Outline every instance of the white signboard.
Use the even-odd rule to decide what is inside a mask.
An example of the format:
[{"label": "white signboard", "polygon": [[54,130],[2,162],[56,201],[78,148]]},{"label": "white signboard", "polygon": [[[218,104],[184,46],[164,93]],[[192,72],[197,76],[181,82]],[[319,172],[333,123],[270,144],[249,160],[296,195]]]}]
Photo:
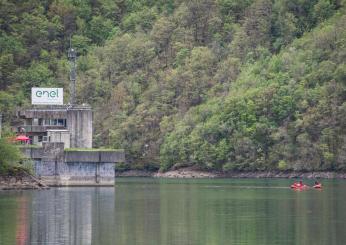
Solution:
[{"label": "white signboard", "polygon": [[36,87],[32,88],[32,104],[35,105],[63,105],[63,88],[34,88]]}]

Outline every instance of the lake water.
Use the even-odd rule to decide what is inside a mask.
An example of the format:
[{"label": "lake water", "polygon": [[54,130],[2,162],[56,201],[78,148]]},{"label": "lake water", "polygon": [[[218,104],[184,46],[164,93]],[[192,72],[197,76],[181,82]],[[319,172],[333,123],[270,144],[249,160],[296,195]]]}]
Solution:
[{"label": "lake water", "polygon": [[223,179],[207,179],[193,180],[176,179],[168,180],[144,178],[118,178],[115,187],[55,188],[42,191],[0,191],[0,245],[50,244],[137,245],[188,245],[261,244],[265,245],[278,244],[327,244],[346,244],[346,181],[338,180],[323,181],[325,188],[321,191],[317,190],[297,191],[286,188],[293,180]]}]

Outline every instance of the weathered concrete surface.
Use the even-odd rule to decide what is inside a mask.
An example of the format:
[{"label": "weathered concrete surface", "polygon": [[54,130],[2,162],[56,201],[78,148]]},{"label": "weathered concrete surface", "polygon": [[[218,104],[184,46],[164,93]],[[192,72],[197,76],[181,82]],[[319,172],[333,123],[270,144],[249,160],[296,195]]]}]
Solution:
[{"label": "weathered concrete surface", "polygon": [[32,159],[41,159],[43,154],[43,149],[42,147],[38,148],[30,148],[20,147],[20,149],[25,157]]},{"label": "weathered concrete surface", "polygon": [[122,149],[122,151],[100,151],[100,162],[114,162],[116,163],[125,162],[125,153]]},{"label": "weathered concrete surface", "polygon": [[33,148],[31,147],[20,147],[20,149],[24,155],[26,157],[32,159],[54,159],[58,158],[59,159],[63,159],[64,149],[64,143],[60,142],[43,142],[42,147]]},{"label": "weathered concrete surface", "polygon": [[73,162],[65,163],[67,162],[47,161],[35,161],[34,166],[34,170],[38,178],[43,180],[47,185],[54,186],[81,186],[85,185],[89,186],[94,185],[96,186],[101,185],[114,185],[114,180],[115,176],[114,169],[114,163],[80,162]]},{"label": "weathered concrete surface", "polygon": [[72,148],[92,148],[92,108],[88,105],[76,105],[72,106],[65,105],[63,106],[46,106],[22,110],[18,112],[18,117],[26,119],[33,119],[32,125],[17,125],[21,127],[19,128],[24,128],[26,132],[33,133],[41,133],[45,132],[49,129],[67,129],[63,126],[51,125],[52,126],[42,125],[36,125],[35,120],[42,119],[66,119],[66,127],[70,134],[70,143]]},{"label": "weathered concrete surface", "polygon": [[112,163],[120,162],[124,162],[125,160],[125,156],[124,151],[103,151],[105,150],[97,151],[81,151],[77,150],[79,151],[65,151],[65,162],[95,162],[93,163],[100,162],[114,162]]},{"label": "weathered concrete surface", "polygon": [[115,171],[115,162],[124,162],[125,158],[124,151],[117,151],[111,150],[107,151],[103,150],[97,151],[82,151],[78,150],[74,151],[64,151],[64,143],[43,143],[42,148],[22,148],[23,153],[29,158],[33,159],[35,176],[47,182],[48,185],[58,186],[93,185],[114,185]]},{"label": "weathered concrete surface", "polygon": [[18,133],[22,130],[20,129],[24,129],[25,132],[36,133],[46,132],[48,130],[61,129],[65,129],[65,127],[64,126],[54,125],[20,125],[19,127],[12,129],[16,132]]},{"label": "weathered concrete surface", "polygon": [[43,150],[41,159],[42,158],[44,160],[55,160],[62,161],[64,158],[64,143],[62,142],[44,142],[42,145]]},{"label": "weathered concrete surface", "polygon": [[67,109],[67,128],[70,132],[71,136],[70,144],[72,148],[92,148],[92,110],[90,106],[84,105],[86,106],[72,106]]},{"label": "weathered concrete surface", "polygon": [[55,177],[51,176],[43,176],[39,179],[41,180],[49,186],[55,187],[58,186],[114,186],[114,177],[100,177],[98,182],[95,182],[95,178],[94,177],[86,176],[59,176]]},{"label": "weathered concrete surface", "polygon": [[47,129],[47,137],[48,137],[50,142],[59,142],[64,143],[64,148],[70,148],[70,133],[68,130],[62,129],[64,130],[59,129],[55,129],[53,130],[49,129],[48,131]]},{"label": "weathered concrete surface", "polygon": [[65,151],[65,162],[99,162],[99,160],[100,156],[98,151]]},{"label": "weathered concrete surface", "polygon": [[19,117],[26,118],[43,118],[58,119],[62,119],[67,117],[67,106],[59,106],[56,105],[52,106],[40,106],[36,108],[26,109],[22,110],[18,112]]},{"label": "weathered concrete surface", "polygon": [[41,161],[38,160],[34,162],[34,169],[36,176],[40,179],[44,180],[48,185],[53,186],[79,186],[88,185],[86,186],[95,185],[95,186],[102,185],[114,185],[114,181],[115,175],[114,168],[115,164],[113,162],[109,163],[97,162],[75,162],[53,161],[47,161],[49,160]]}]

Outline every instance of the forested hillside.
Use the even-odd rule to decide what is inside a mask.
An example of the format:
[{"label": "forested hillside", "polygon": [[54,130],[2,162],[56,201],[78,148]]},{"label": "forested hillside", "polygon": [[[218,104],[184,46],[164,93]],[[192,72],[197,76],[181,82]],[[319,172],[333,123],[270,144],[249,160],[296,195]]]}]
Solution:
[{"label": "forested hillside", "polygon": [[78,102],[91,104],[94,109],[94,142],[96,147],[125,148],[129,165],[133,168],[161,169],[166,170],[173,167],[197,165],[204,169],[241,170],[293,169],[298,170],[346,170],[346,4],[344,0],[104,0],[30,0],[24,1],[0,0],[0,109],[4,114],[6,123],[10,125],[16,107],[29,105],[31,86],[63,86],[68,97],[68,73],[67,52],[70,37],[78,52]]}]

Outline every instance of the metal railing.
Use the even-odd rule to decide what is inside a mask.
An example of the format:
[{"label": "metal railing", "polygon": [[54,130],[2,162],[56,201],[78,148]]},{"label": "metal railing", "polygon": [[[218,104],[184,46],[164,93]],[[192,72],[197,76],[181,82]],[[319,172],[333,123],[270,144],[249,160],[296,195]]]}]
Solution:
[{"label": "metal railing", "polygon": [[66,127],[62,125],[26,125],[28,126],[23,126],[17,127],[15,131],[17,132],[21,132],[26,133],[31,132],[36,133],[41,132],[45,132],[50,129],[66,129]]}]

